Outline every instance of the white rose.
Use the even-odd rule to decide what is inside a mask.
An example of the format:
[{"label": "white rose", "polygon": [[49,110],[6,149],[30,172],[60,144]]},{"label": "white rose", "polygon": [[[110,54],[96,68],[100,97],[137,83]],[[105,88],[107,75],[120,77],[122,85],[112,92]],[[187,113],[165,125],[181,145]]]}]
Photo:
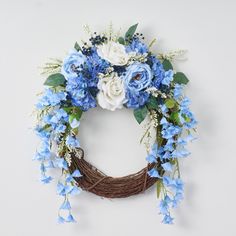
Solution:
[{"label": "white rose", "polygon": [[125,46],[119,43],[111,41],[108,42],[108,43],[100,45],[97,48],[97,52],[99,56],[114,65],[121,66],[126,65],[129,59],[129,55],[127,54],[125,50]]},{"label": "white rose", "polygon": [[122,79],[118,77],[118,73],[113,73],[108,76],[100,79],[98,83],[98,89],[100,90],[97,96],[98,103],[102,108],[107,109],[113,111],[116,109],[118,109],[122,108],[124,103],[126,102],[125,93],[124,83]]}]

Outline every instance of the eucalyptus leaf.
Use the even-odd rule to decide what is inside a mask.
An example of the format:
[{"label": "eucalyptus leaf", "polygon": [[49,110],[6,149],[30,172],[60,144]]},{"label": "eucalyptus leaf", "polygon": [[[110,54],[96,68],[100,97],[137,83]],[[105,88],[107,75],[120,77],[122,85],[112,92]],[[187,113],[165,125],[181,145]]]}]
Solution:
[{"label": "eucalyptus leaf", "polygon": [[164,59],[162,63],[163,67],[165,71],[172,70],[173,70],[173,67],[170,61],[166,59]]},{"label": "eucalyptus leaf", "polygon": [[148,113],[148,110],[146,106],[145,106],[141,108],[139,108],[134,110],[134,114],[135,118],[139,124],[144,120]]},{"label": "eucalyptus leaf", "polygon": [[55,87],[60,85],[64,85],[66,80],[65,79],[64,75],[63,75],[60,73],[55,73],[57,74],[53,74],[48,77],[44,83],[44,85]]},{"label": "eucalyptus leaf", "polygon": [[128,30],[125,35],[125,39],[129,39],[132,38],[137,28],[138,24],[139,23],[136,24],[131,26]]},{"label": "eucalyptus leaf", "polygon": [[176,83],[181,84],[186,84],[190,81],[189,80],[185,75],[185,74],[181,72],[176,72],[178,73],[174,74],[174,80],[172,80]]}]

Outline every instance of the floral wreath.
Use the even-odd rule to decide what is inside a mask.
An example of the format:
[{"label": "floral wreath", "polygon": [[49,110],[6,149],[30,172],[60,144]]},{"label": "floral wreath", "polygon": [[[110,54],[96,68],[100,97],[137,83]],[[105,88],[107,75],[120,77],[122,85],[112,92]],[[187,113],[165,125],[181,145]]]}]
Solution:
[{"label": "floral wreath", "polygon": [[[37,121],[36,132],[42,141],[42,145],[36,152],[35,159],[41,162],[40,168],[41,172],[41,180],[44,184],[51,182],[52,178],[46,171],[51,168],[61,168],[61,175],[57,184],[57,193],[65,198],[60,208],[58,215],[58,223],[75,222],[68,196],[80,193],[82,189],[104,197],[113,198],[127,197],[144,191],[156,183],[157,195],[160,200],[159,210],[163,217],[163,223],[172,224],[173,220],[169,209],[176,207],[183,197],[183,183],[180,177],[179,159],[186,157],[190,154],[185,148],[187,142],[194,139],[190,131],[195,130],[196,122],[193,114],[189,109],[189,100],[183,93],[183,88],[189,81],[184,73],[174,71],[171,61],[184,52],[176,51],[166,54],[155,54],[150,51],[155,39],[147,47],[142,33],[136,33],[137,23],[128,29],[124,36],[120,36],[120,33],[114,33],[112,27],[105,33],[91,33],[87,26],[86,31],[90,34],[89,42],[83,42],[82,48],[76,41],[73,49],[63,61],[56,59],[44,66],[44,73],[50,74],[43,85],[48,86],[41,96],[37,105]],[[144,123],[145,131],[141,141],[145,144],[147,151],[147,166],[137,173],[118,178],[107,176],[89,163],[84,158],[84,153],[77,138],[82,114],[97,106],[112,111],[123,108],[132,109],[134,116],[138,123]],[[155,142],[151,143],[154,130]]]}]

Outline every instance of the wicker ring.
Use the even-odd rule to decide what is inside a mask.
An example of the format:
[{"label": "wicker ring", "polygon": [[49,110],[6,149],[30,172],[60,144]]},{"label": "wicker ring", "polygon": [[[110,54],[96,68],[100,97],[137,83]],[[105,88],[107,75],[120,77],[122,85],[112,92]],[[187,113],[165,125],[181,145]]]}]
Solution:
[{"label": "wicker ring", "polygon": [[[79,169],[83,176],[79,178],[74,178],[79,187],[83,188],[82,189],[100,196],[108,198],[122,198],[127,197],[138,194],[144,191],[152,186],[157,180],[157,178],[150,177],[146,172],[154,167],[154,164],[150,164],[136,173],[121,177],[112,177],[106,175],[88,162],[84,158],[84,152],[81,148],[77,148],[75,152],[71,153],[72,162],[69,169],[72,174],[74,170]],[[156,164],[159,168],[160,168],[160,164]]]}]

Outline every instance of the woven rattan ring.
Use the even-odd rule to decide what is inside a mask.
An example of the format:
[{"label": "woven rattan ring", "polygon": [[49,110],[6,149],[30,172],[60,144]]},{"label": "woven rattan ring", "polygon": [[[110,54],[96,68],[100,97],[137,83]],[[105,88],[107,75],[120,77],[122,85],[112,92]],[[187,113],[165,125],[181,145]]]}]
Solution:
[{"label": "woven rattan ring", "polygon": [[[143,192],[154,184],[157,180],[157,178],[149,177],[147,173],[150,169],[152,169],[154,165],[150,164],[136,173],[121,177],[114,177],[108,176],[89,163],[84,159],[84,153],[83,149],[79,148],[75,152],[71,153],[72,162],[69,168],[71,173],[78,168],[83,176],[79,178],[75,178],[78,185],[80,187],[84,190],[88,191],[102,197],[111,198],[123,198],[138,194]],[[160,168],[160,164],[156,164],[159,168]]]}]

